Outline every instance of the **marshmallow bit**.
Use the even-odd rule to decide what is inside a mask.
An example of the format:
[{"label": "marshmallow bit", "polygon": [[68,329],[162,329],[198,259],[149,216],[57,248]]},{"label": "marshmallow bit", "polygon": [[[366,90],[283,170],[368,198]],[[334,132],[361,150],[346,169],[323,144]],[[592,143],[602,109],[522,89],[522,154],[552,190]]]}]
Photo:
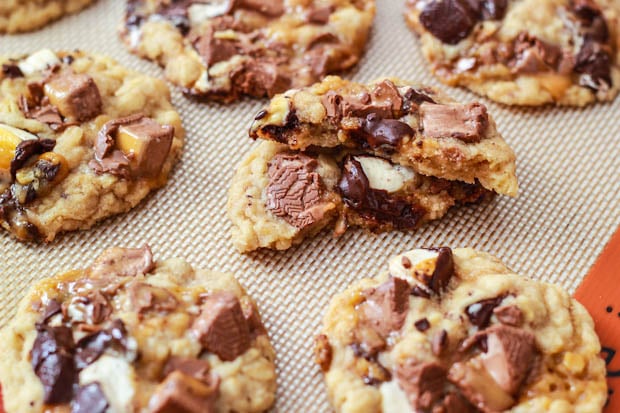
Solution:
[{"label": "marshmallow bit", "polygon": [[415,172],[409,168],[399,165],[394,165],[387,161],[381,158],[368,156],[356,156],[355,159],[360,163],[369,182],[370,187],[374,189],[383,190],[392,193],[397,191],[403,188],[406,182],[412,180],[415,176]]},{"label": "marshmallow bit", "polygon": [[406,395],[395,380],[390,380],[392,381],[383,382],[379,388],[382,398],[382,412],[399,413],[410,413],[413,411],[407,399]]},{"label": "marshmallow bit", "polygon": [[32,54],[28,57],[20,62],[18,66],[22,72],[25,76],[29,76],[46,69],[57,64],[60,64],[61,62],[55,53],[49,49],[43,49]]},{"label": "marshmallow bit", "polygon": [[419,280],[412,275],[417,271],[425,273],[429,275],[433,273],[439,253],[436,251],[425,249],[415,249],[393,257],[389,261],[389,271],[392,276],[403,278],[413,285],[418,284]]},{"label": "marshmallow bit", "polygon": [[90,365],[80,372],[79,379],[80,385],[83,386],[94,382],[98,382],[109,404],[106,413],[133,413],[133,400],[135,392],[135,373],[132,366],[123,358],[106,355],[102,355],[97,361]]}]

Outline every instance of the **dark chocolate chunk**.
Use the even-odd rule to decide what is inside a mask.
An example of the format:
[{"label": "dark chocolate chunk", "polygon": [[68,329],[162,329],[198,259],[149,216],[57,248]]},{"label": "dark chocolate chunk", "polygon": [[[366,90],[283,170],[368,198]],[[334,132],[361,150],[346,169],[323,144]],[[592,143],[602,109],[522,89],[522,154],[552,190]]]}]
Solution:
[{"label": "dark chocolate chunk", "polygon": [[85,386],[81,386],[77,389],[75,397],[71,404],[71,413],[104,413],[110,405],[104,394],[99,383],[94,382]]},{"label": "dark chocolate chunk", "polygon": [[17,170],[23,167],[32,156],[52,151],[55,147],[56,141],[51,139],[30,139],[19,142],[15,150],[15,154],[10,164],[10,171],[12,179],[14,180],[16,175]]},{"label": "dark chocolate chunk", "polygon": [[604,43],[609,40],[609,30],[604,17],[598,5],[593,0],[574,0],[572,3],[572,11],[581,21],[580,32],[586,41],[594,41]]},{"label": "dark chocolate chunk", "polygon": [[389,223],[400,229],[411,229],[415,227],[426,212],[424,208],[396,195],[391,195],[386,191],[371,188],[368,180],[359,161],[350,156],[345,159],[342,175],[338,187],[346,205],[362,217],[379,224],[384,223]]},{"label": "dark chocolate chunk", "polygon": [[44,392],[44,403],[49,404],[67,403],[72,400],[73,394],[73,386],[78,377],[73,358],[75,347],[71,329],[63,326],[53,327],[41,324],[36,324],[37,335],[30,353],[32,368],[42,383]]},{"label": "dark chocolate chunk", "polygon": [[423,332],[429,329],[430,328],[430,324],[427,318],[422,318],[414,323],[415,328],[419,331],[422,332]]},{"label": "dark chocolate chunk", "polygon": [[6,64],[2,64],[2,73],[5,78],[13,79],[22,77],[24,76],[21,70],[17,64],[15,63],[4,63]]},{"label": "dark chocolate chunk", "polygon": [[[191,28],[188,13],[188,8],[194,0],[173,0],[170,2],[162,2],[157,10],[157,14],[172,23],[184,36],[188,34]],[[141,17],[133,12],[127,22],[128,26],[140,24]],[[128,6],[128,14],[129,12],[129,4]]]},{"label": "dark chocolate chunk", "polygon": [[[412,137],[416,134],[409,125],[401,121],[393,119],[382,119],[377,114],[373,113],[367,116],[363,123],[361,135],[371,149],[383,149],[389,151],[395,150],[406,136]],[[356,135],[360,135],[358,132]]]},{"label": "dark chocolate chunk", "polygon": [[451,249],[447,247],[441,247],[437,249],[438,255],[433,273],[430,282],[429,286],[433,292],[438,293],[447,287],[451,278],[454,274],[454,263]]},{"label": "dark chocolate chunk", "polygon": [[425,102],[432,103],[436,103],[434,99],[429,95],[431,94],[422,89],[409,88],[405,94],[403,95],[405,104],[415,103],[415,104],[419,105]]},{"label": "dark chocolate chunk", "polygon": [[478,20],[478,12],[472,8],[466,0],[434,0],[426,4],[419,17],[422,25],[434,36],[445,43],[453,45],[458,43],[469,35]]},{"label": "dark chocolate chunk", "polygon": [[409,305],[409,297],[410,287],[407,281],[396,277],[390,277],[390,279],[374,289],[363,292],[367,299],[359,305],[358,309],[362,317],[363,322],[367,324],[382,337],[387,337],[390,332],[399,330],[403,325],[406,318]]},{"label": "dark chocolate chunk", "polygon": [[202,306],[201,312],[192,325],[192,331],[206,350],[217,355],[221,360],[232,361],[249,349],[251,343],[249,327],[245,318],[239,301],[234,294],[226,292],[220,292],[208,296]]},{"label": "dark chocolate chunk", "polygon": [[268,111],[263,109],[256,115],[254,119],[256,120],[260,120],[262,119],[268,115]]},{"label": "dark chocolate chunk", "polygon": [[410,404],[416,411],[430,411],[434,404],[441,400],[444,393],[444,388],[446,384],[446,369],[437,363],[432,362],[422,363],[414,359],[407,359],[404,364],[397,365],[395,375],[400,387],[405,393]]},{"label": "dark chocolate chunk", "polygon": [[479,329],[483,329],[487,327],[493,314],[494,308],[498,306],[506,296],[502,295],[497,297],[488,299],[481,300],[466,307],[465,311],[471,323],[478,327]]},{"label": "dark chocolate chunk", "polygon": [[112,348],[117,351],[123,353],[127,351],[127,332],[123,322],[118,319],[113,321],[111,326],[107,329],[101,330],[86,336],[79,340],[76,346],[75,362],[78,369],[82,369],[95,362],[108,348]]},{"label": "dark chocolate chunk", "polygon": [[606,90],[610,88],[612,84],[611,71],[611,58],[607,51],[603,49],[600,43],[592,41],[585,41],[576,57],[574,71],[582,75],[580,79],[580,84],[593,90]]}]

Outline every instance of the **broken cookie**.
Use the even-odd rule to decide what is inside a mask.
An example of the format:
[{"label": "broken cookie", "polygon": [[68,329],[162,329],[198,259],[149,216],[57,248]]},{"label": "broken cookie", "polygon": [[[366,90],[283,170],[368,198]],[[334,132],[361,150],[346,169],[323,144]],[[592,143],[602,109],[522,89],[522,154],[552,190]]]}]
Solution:
[{"label": "broken cookie", "polygon": [[195,269],[182,259],[155,261],[149,246],[136,249],[112,248],[103,252],[89,268],[73,271],[44,280],[35,285],[20,305],[16,316],[0,333],[4,348],[0,356],[1,382],[4,393],[13,395],[3,403],[7,413],[23,412],[24,405],[31,412],[45,412],[58,409],[82,413],[90,413],[147,411],[152,413],[233,411],[243,413],[267,411],[275,400],[276,379],[273,349],[255,304],[232,275]]},{"label": "broken cookie", "polygon": [[375,12],[375,0],[337,0],[300,2],[291,0],[220,0],[208,1],[128,0],[124,27],[121,31],[121,37],[132,52],[164,66],[168,80],[182,87],[186,94],[203,99],[230,102],[234,101],[245,95],[256,97],[272,96],[288,89],[306,86],[318,81],[327,74],[349,69],[359,61],[364,49]]},{"label": "broken cookie", "polygon": [[431,65],[432,71],[446,84],[464,86],[501,103],[520,105],[540,105],[550,103],[565,105],[582,106],[595,101],[608,101],[613,99],[620,89],[620,8],[612,0],[483,0],[407,0],[406,17],[408,23],[421,38],[422,50]]},{"label": "broken cookie", "polygon": [[333,298],[324,319],[322,334],[316,339],[316,360],[324,373],[330,398],[337,412],[443,412],[448,413],[535,412],[548,410],[601,412],[607,397],[604,362],[598,355],[601,349],[592,320],[585,308],[557,286],[532,280],[515,274],[496,258],[474,250],[443,247],[410,251],[389,259],[389,271],[375,278],[361,280]]},{"label": "broken cookie", "polygon": [[0,83],[3,87],[0,93],[0,224],[20,240],[52,241],[59,232],[88,228],[106,217],[127,211],[136,205],[152,190],[164,185],[168,175],[180,153],[184,134],[179,116],[170,103],[169,90],[163,82],[125,69],[110,59],[81,52],[55,52],[45,49],[29,55],[15,58],[1,57]]},{"label": "broken cookie", "polygon": [[250,137],[264,139],[239,166],[229,192],[228,211],[233,224],[232,237],[235,245],[241,252],[261,248],[285,249],[328,227],[334,228],[336,234],[342,234],[349,226],[359,226],[373,231],[410,230],[419,227],[422,223],[442,217],[452,206],[480,202],[496,193],[515,196],[517,192],[514,153],[499,134],[485,106],[479,103],[463,104],[455,102],[431,88],[408,85],[401,81],[384,79],[369,85],[363,85],[328,76],[324,81],[309,88],[293,90],[274,97],[269,106],[258,114],[250,130]]}]

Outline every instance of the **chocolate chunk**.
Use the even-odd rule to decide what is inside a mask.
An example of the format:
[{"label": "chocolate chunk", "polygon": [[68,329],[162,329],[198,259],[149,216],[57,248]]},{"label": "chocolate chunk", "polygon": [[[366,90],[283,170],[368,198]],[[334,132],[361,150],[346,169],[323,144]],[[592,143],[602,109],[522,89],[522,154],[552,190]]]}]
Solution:
[{"label": "chocolate chunk", "polygon": [[488,349],[486,353],[481,354],[482,363],[488,372],[502,389],[513,396],[517,395],[522,384],[528,376],[531,369],[539,353],[536,347],[535,337],[531,332],[505,325],[496,325],[485,330],[487,337],[487,343]]},{"label": "chocolate chunk", "polygon": [[422,332],[423,332],[429,329],[430,328],[430,324],[427,318],[422,318],[414,323],[415,328],[419,331]]},{"label": "chocolate chunk", "polygon": [[418,285],[416,285],[412,288],[411,293],[411,295],[414,296],[422,298],[428,299],[431,297],[430,293]]},{"label": "chocolate chunk", "polygon": [[55,299],[50,299],[45,308],[42,320],[43,323],[46,323],[50,319],[57,314],[61,313],[62,310],[60,302]]},{"label": "chocolate chunk", "polygon": [[514,47],[515,58],[510,63],[514,72],[527,73],[537,73],[557,69],[562,58],[562,51],[558,46],[552,45],[522,31],[515,40]]},{"label": "chocolate chunk", "polygon": [[80,386],[77,391],[74,399],[71,404],[71,413],[104,413],[110,405],[104,394],[99,383],[94,382],[84,386]]},{"label": "chocolate chunk", "polygon": [[206,383],[195,379],[178,371],[173,371],[156,389],[149,401],[149,407],[148,411],[152,413],[215,413],[216,409],[215,402],[219,392],[219,379],[215,379],[212,383]]},{"label": "chocolate chunk", "polygon": [[86,74],[62,73],[53,76],[45,82],[44,88],[45,94],[53,106],[57,108],[62,116],[79,122],[87,121],[101,114],[102,110],[102,102],[99,90],[92,77]]},{"label": "chocolate chunk", "polygon": [[169,312],[175,310],[178,306],[179,303],[173,294],[164,288],[158,287],[142,282],[133,282],[128,288],[131,305],[134,310],[141,314],[147,311],[152,310],[158,312]]},{"label": "chocolate chunk", "polygon": [[449,338],[446,330],[442,329],[442,330],[436,333],[433,337],[431,341],[431,349],[434,355],[438,356],[438,357],[442,355],[447,348],[449,344]]},{"label": "chocolate chunk", "polygon": [[365,92],[358,95],[346,95],[342,97],[341,112],[343,117],[357,117],[364,118],[370,115],[376,116],[380,119],[385,118],[393,118],[392,108],[392,104],[390,101],[378,102],[377,103],[373,102],[370,94]]},{"label": "chocolate chunk", "polygon": [[[172,23],[184,36],[188,34],[191,27],[188,12],[188,8],[195,0],[172,0],[174,1],[160,3],[159,7],[157,10],[157,15],[161,16]],[[128,19],[127,23],[130,27],[132,24],[136,25],[142,17],[132,13],[133,20]],[[128,13],[130,8],[128,4]]]},{"label": "chocolate chunk", "polygon": [[346,205],[362,217],[377,224],[388,223],[399,229],[410,229],[415,227],[426,212],[424,208],[396,195],[390,195],[387,191],[374,189],[370,187],[368,179],[360,163],[351,156],[345,159],[342,175],[338,187]]},{"label": "chocolate chunk", "polygon": [[454,274],[454,263],[451,249],[447,247],[441,247],[437,249],[438,255],[436,261],[434,270],[430,280],[429,286],[433,292],[438,293],[447,287],[451,278]]},{"label": "chocolate chunk", "polygon": [[481,300],[466,307],[465,311],[471,323],[478,327],[479,329],[483,329],[488,326],[495,307],[499,306],[505,297],[505,294],[497,297],[488,299]]},{"label": "chocolate chunk", "polygon": [[425,102],[432,103],[436,103],[434,99],[431,97],[431,93],[426,91],[422,89],[409,88],[405,94],[403,95],[406,106],[410,106],[411,102],[419,105]]},{"label": "chocolate chunk", "polygon": [[445,43],[453,45],[458,43],[469,35],[478,20],[477,10],[472,9],[467,0],[434,0],[426,4],[419,17],[421,24],[434,36]]},{"label": "chocolate chunk", "polygon": [[585,41],[593,41],[602,43],[606,43],[609,39],[609,30],[603,14],[597,4],[591,0],[574,0],[571,5],[573,13],[581,20],[580,28],[580,33],[584,38]]},{"label": "chocolate chunk", "polygon": [[343,100],[342,96],[333,91],[328,91],[327,93],[321,96],[321,101],[326,110],[327,116],[331,118],[335,118],[338,122],[342,116],[342,112],[341,105]]},{"label": "chocolate chunk", "polygon": [[18,102],[20,109],[27,118],[34,119],[40,122],[45,123],[54,131],[59,131],[70,124],[64,122],[58,111],[58,109],[51,105],[46,97],[42,102],[41,105],[32,104],[23,96],[21,96]]},{"label": "chocolate chunk", "polygon": [[397,88],[392,81],[388,80],[384,80],[377,84],[374,89],[372,93],[373,98],[373,102],[383,105],[385,101],[390,105],[393,113],[397,116],[400,112],[403,106],[403,98],[400,94]]},{"label": "chocolate chunk", "polygon": [[287,222],[297,228],[302,229],[323,219],[325,215],[327,206],[323,199],[323,184],[320,176],[316,171],[318,164],[316,160],[305,155],[277,153],[270,162],[268,171],[269,183],[266,190],[267,198],[266,208],[277,216],[282,218]]},{"label": "chocolate chunk", "polygon": [[260,120],[267,116],[268,115],[268,111],[263,109],[255,116],[254,120]]},{"label": "chocolate chunk", "polygon": [[68,307],[67,312],[71,322],[83,322],[92,325],[99,324],[108,319],[108,318],[112,311],[110,305],[104,295],[99,291],[91,291],[85,296],[77,296],[73,297]]},{"label": "chocolate chunk", "polygon": [[37,335],[30,353],[32,369],[39,378],[43,386],[44,396],[44,403],[49,404],[68,403],[73,398],[73,386],[78,377],[73,358],[75,347],[71,329],[63,326],[53,327],[41,324],[36,324]]},{"label": "chocolate chunk", "polygon": [[242,46],[237,40],[225,39],[215,37],[215,29],[211,26],[204,35],[200,36],[192,42],[195,48],[204,61],[209,66],[227,60],[236,55],[242,53]]},{"label": "chocolate chunk", "polygon": [[118,352],[123,353],[127,352],[127,332],[124,323],[119,319],[113,321],[109,328],[101,330],[86,336],[79,340],[76,346],[75,363],[78,369],[82,369],[93,363],[109,348],[111,348]]},{"label": "chocolate chunk", "polygon": [[325,334],[321,334],[315,337],[315,343],[314,351],[315,355],[315,361],[320,367],[323,372],[329,371],[331,365],[333,353],[332,348],[329,342],[328,338]]},{"label": "chocolate chunk", "polygon": [[282,15],[285,11],[284,3],[283,0],[235,0],[235,7],[249,9],[266,15],[270,17],[278,17]]},{"label": "chocolate chunk", "polygon": [[389,151],[394,151],[405,137],[412,137],[416,134],[409,125],[401,121],[393,119],[381,119],[377,114],[373,113],[368,115],[363,123],[361,133],[357,132],[356,136],[361,136],[371,149],[383,149]]},{"label": "chocolate chunk", "polygon": [[508,411],[517,401],[503,390],[479,363],[469,362],[456,362],[450,368],[448,372],[448,380],[457,386],[463,396],[473,405],[480,411],[487,413]]},{"label": "chocolate chunk", "polygon": [[164,367],[163,373],[164,377],[175,371],[179,371],[185,375],[192,377],[203,382],[209,382],[213,379],[209,372],[210,370],[210,365],[205,359],[171,356]]},{"label": "chocolate chunk", "polygon": [[333,6],[326,6],[320,7],[312,6],[306,14],[306,21],[310,23],[322,25],[327,24],[331,15],[333,11]]},{"label": "chocolate chunk", "polygon": [[440,401],[444,393],[444,388],[446,381],[446,370],[440,364],[432,362],[421,363],[411,358],[406,360],[404,364],[397,365],[395,373],[398,383],[401,388],[405,393],[410,404],[416,411],[430,410],[436,402]]},{"label": "chocolate chunk", "polygon": [[450,137],[461,140],[466,143],[477,143],[482,139],[489,124],[487,110],[485,106],[479,103],[461,104],[435,104],[425,103],[420,106],[420,113],[424,136],[431,138],[445,138]]},{"label": "chocolate chunk", "polygon": [[385,338],[393,331],[398,331],[404,324],[409,306],[409,297],[410,287],[407,281],[396,277],[389,277],[391,278],[376,288],[364,292],[366,299],[358,308],[363,321],[381,336]]},{"label": "chocolate chunk", "polygon": [[481,10],[483,19],[488,20],[498,20],[503,18],[506,12],[508,4],[508,0],[484,0],[481,5]]},{"label": "chocolate chunk", "polygon": [[192,325],[192,330],[206,350],[217,355],[221,360],[232,361],[249,349],[251,344],[249,328],[238,299],[234,294],[227,292],[219,292],[210,295],[202,305],[201,313]]},{"label": "chocolate chunk", "polygon": [[607,51],[603,49],[600,43],[589,41],[585,41],[576,57],[575,65],[573,70],[577,73],[581,74],[580,81],[580,85],[587,87],[593,90],[607,90],[612,86],[611,69],[611,58]]},{"label": "chocolate chunk", "polygon": [[24,76],[21,70],[17,64],[15,63],[4,63],[6,64],[2,64],[2,73],[3,77],[10,79],[12,79],[19,78]]},{"label": "chocolate chunk", "polygon": [[507,305],[500,307],[496,307],[493,311],[493,313],[501,323],[512,326],[516,327],[520,327],[523,323],[523,314],[519,307],[515,305]]},{"label": "chocolate chunk", "polygon": [[13,180],[16,178],[16,172],[24,166],[32,156],[52,151],[55,147],[56,141],[51,139],[29,139],[20,142],[15,149],[15,154],[10,164],[10,173]]},{"label": "chocolate chunk", "polygon": [[129,179],[131,175],[129,169],[129,159],[119,150],[114,150],[112,153],[101,160],[92,159],[87,165],[97,174],[109,173],[124,179]]},{"label": "chocolate chunk", "polygon": [[149,245],[145,245],[144,247],[137,249],[115,247],[106,250],[98,257],[90,268],[90,272],[93,277],[102,277],[115,275],[119,277],[134,277],[139,274],[148,274],[155,266]]},{"label": "chocolate chunk", "polygon": [[235,89],[243,93],[251,96],[260,97],[267,96],[271,97],[288,89],[291,83],[291,79],[285,75],[279,69],[277,64],[267,61],[252,60],[244,63],[242,66],[231,73],[231,81]]}]

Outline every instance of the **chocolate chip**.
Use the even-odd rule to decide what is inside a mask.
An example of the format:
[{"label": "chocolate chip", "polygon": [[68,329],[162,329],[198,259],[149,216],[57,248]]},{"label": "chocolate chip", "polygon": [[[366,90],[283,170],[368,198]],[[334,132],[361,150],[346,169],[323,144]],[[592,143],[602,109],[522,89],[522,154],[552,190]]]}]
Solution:
[{"label": "chocolate chip", "polygon": [[85,386],[81,386],[77,389],[75,397],[71,404],[71,413],[104,413],[110,405],[104,394],[99,383],[96,381]]},{"label": "chocolate chip", "polygon": [[607,42],[609,38],[609,30],[604,17],[598,5],[591,0],[576,0],[572,2],[572,12],[581,20],[581,24],[579,30],[586,41],[595,41],[603,43]]},{"label": "chocolate chip", "polygon": [[176,309],[179,305],[178,301],[173,294],[164,288],[158,287],[142,282],[133,282],[128,288],[131,305],[134,310],[139,314],[142,314],[148,311],[163,312],[163,313],[170,312]]},{"label": "chocolate chip", "polygon": [[494,309],[502,302],[506,295],[502,295],[497,297],[488,299],[481,300],[466,307],[465,311],[471,323],[478,327],[480,329],[486,328],[489,324]]},{"label": "chocolate chip", "polygon": [[[174,0],[169,3],[161,3],[157,10],[156,14],[171,22],[181,33],[183,36],[187,35],[191,28],[188,15],[188,8],[191,4],[193,0]],[[134,19],[127,20],[128,25],[134,25],[141,20],[141,16],[133,14]]]},{"label": "chocolate chip", "polygon": [[360,163],[351,156],[348,156],[345,161],[341,178],[338,185],[339,190],[346,205],[353,210],[363,218],[380,225],[386,223],[393,225],[399,229],[410,229],[415,227],[426,212],[424,208],[395,195],[390,195],[387,191],[374,189],[370,187],[368,179]]},{"label": "chocolate chip", "polygon": [[75,58],[71,55],[66,55],[61,59],[63,64],[70,65],[75,61]]},{"label": "chocolate chip", "polygon": [[42,383],[44,392],[43,399],[46,404],[68,403],[72,398],[73,394],[73,386],[78,377],[73,358],[75,347],[71,329],[63,326],[53,327],[41,324],[36,324],[37,335],[30,353],[32,368]]},{"label": "chocolate chip", "polygon": [[430,324],[428,320],[429,319],[424,318],[415,322],[414,325],[417,330],[421,332],[423,332],[429,329],[430,328]]},{"label": "chocolate chip", "polygon": [[435,333],[431,341],[431,349],[434,355],[438,357],[442,355],[447,348],[449,344],[449,339],[446,330],[443,329],[439,332]]},{"label": "chocolate chip", "polygon": [[420,15],[420,22],[431,34],[443,42],[452,45],[456,44],[468,36],[477,22],[478,18],[476,10],[473,10],[466,0],[434,0],[426,4]]},{"label": "chocolate chip", "polygon": [[422,89],[409,88],[405,93],[403,97],[404,97],[405,103],[410,103],[412,102],[419,105],[425,102],[432,103],[436,103],[434,99],[430,95],[430,93],[428,93]]},{"label": "chocolate chip", "polygon": [[112,309],[106,297],[99,291],[95,290],[90,292],[84,296],[74,296],[68,306],[66,313],[75,315],[79,314],[80,319],[72,319],[71,322],[83,322],[92,325],[99,324],[107,320],[112,311]]},{"label": "chocolate chip", "polygon": [[436,261],[435,268],[431,277],[429,286],[433,292],[438,293],[445,289],[454,273],[454,263],[451,249],[447,247],[441,247],[437,249],[438,255]]},{"label": "chocolate chip", "polygon": [[36,169],[41,172],[43,178],[49,182],[53,181],[56,176],[60,170],[61,166],[59,163],[55,164],[50,162],[46,160],[39,160],[36,165]]},{"label": "chocolate chip", "polygon": [[12,179],[15,179],[17,170],[23,167],[32,156],[52,151],[56,145],[56,141],[51,139],[30,139],[19,142],[15,150],[15,154],[10,164],[10,171]]},{"label": "chocolate chip", "polygon": [[17,64],[13,63],[8,63],[10,64],[2,64],[2,73],[5,78],[13,79],[22,77],[24,76],[21,70]]},{"label": "chocolate chip", "polygon": [[559,66],[562,56],[562,52],[561,48],[541,40],[525,32],[521,32],[514,41],[513,47],[515,55],[514,59],[509,62],[512,67],[514,72],[529,73],[534,73],[551,70],[556,70]]}]

